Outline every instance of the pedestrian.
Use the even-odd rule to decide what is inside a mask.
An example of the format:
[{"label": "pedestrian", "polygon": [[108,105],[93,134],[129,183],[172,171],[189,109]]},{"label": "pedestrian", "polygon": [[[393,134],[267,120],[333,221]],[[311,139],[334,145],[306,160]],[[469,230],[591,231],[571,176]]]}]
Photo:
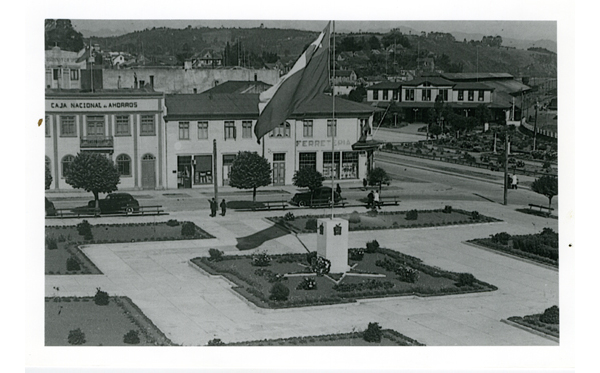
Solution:
[{"label": "pedestrian", "polygon": [[372,190],[368,195],[367,198],[367,208],[369,209],[373,207],[374,199],[374,195]]},{"label": "pedestrian", "polygon": [[341,194],[342,190],[339,184],[339,182],[336,186],[336,190],[337,194],[341,197]]},{"label": "pedestrian", "polygon": [[362,181],[364,190],[366,190],[367,185],[367,181],[366,178],[362,178],[364,179]]},{"label": "pedestrian", "polygon": [[226,212],[226,202],[224,198],[220,204],[221,210],[221,215],[224,216],[225,216]]},{"label": "pedestrian", "polygon": [[375,208],[381,209],[379,193],[376,191],[374,191],[374,208],[377,207]]},{"label": "pedestrian", "polygon": [[519,189],[517,188],[518,184],[518,180],[516,174],[513,174],[512,179],[512,189]]},{"label": "pedestrian", "polygon": [[210,208],[211,212],[210,216],[212,217],[216,216],[217,207],[217,203],[214,197],[213,198],[209,200]]}]

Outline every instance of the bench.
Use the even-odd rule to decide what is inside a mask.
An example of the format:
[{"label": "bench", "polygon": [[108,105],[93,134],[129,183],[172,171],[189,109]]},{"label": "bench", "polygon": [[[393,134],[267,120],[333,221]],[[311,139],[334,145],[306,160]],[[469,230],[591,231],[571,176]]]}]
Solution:
[{"label": "bench", "polygon": [[[329,198],[325,199],[316,199],[312,200],[309,207],[314,208],[327,208],[331,207],[331,203]],[[340,199],[342,200],[337,201],[334,205],[334,207],[345,207],[346,202],[347,203],[345,198]]]},{"label": "bench", "polygon": [[549,215],[550,213],[555,209],[550,207],[533,204],[529,204],[530,211],[532,207],[539,208],[541,213],[542,210],[546,210]]},{"label": "bench", "polygon": [[[379,204],[379,206],[391,206],[393,205],[398,206],[401,201],[400,200],[398,196],[388,196],[384,197],[380,197]],[[368,202],[364,204],[368,207]]]},{"label": "bench", "polygon": [[266,210],[277,209],[281,209],[285,210],[288,206],[288,202],[284,200],[279,200],[281,201],[262,201],[258,202],[253,206],[252,210]]},{"label": "bench", "polygon": [[164,212],[161,205],[156,205],[154,206],[139,206],[137,209],[133,208],[128,208],[123,210],[123,212],[127,215],[159,215]]}]

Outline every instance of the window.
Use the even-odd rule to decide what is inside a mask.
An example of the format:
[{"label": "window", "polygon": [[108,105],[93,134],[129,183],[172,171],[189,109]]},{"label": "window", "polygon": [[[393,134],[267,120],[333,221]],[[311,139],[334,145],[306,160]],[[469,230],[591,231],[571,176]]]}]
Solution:
[{"label": "window", "polygon": [[45,159],[45,167],[49,169],[50,171],[51,169],[51,162],[49,158],[49,157],[46,156]]},{"label": "window", "polygon": [[458,99],[459,101],[463,101],[464,99],[464,90],[458,90]]},{"label": "window", "polygon": [[312,168],[316,170],[316,155],[315,151],[310,153],[299,153],[299,169],[303,168],[308,167]]},{"label": "window", "polygon": [[242,121],[242,138],[252,138],[252,122],[250,121]]},{"label": "window", "polygon": [[431,89],[425,89],[423,90],[422,91],[422,101],[431,101]]},{"label": "window", "polygon": [[312,138],[313,136],[313,120],[304,120],[303,123],[303,137],[307,137]]},{"label": "window", "polygon": [[75,116],[60,116],[60,121],[61,137],[67,137],[72,136],[72,137],[76,136]]},{"label": "window", "polygon": [[182,140],[188,140],[189,138],[189,122],[179,122],[179,139]]},{"label": "window", "polygon": [[46,116],[45,121],[45,135],[46,137],[50,137],[50,129],[49,118],[50,117]]},{"label": "window", "polygon": [[359,153],[357,152],[343,152],[342,156],[341,179],[357,179],[358,175]]},{"label": "window", "polygon": [[378,100],[379,94],[378,96],[379,91],[377,90],[373,90],[373,100]]},{"label": "window", "polygon": [[396,101],[398,100],[398,90],[393,90],[393,100]]},{"label": "window", "polygon": [[270,134],[270,137],[290,137],[291,127],[290,123],[288,122],[284,122],[279,125],[273,129]]},{"label": "window", "polygon": [[273,160],[274,162],[279,161],[285,161],[285,153],[274,153],[273,156]]},{"label": "window", "polygon": [[71,69],[70,72],[70,76],[71,80],[79,80],[79,70],[77,69]]},{"label": "window", "polygon": [[105,136],[104,127],[105,119],[103,115],[97,116],[91,116],[91,115],[86,117],[86,122],[87,136]]},{"label": "window", "polygon": [[115,119],[116,125],[116,135],[119,136],[130,136],[130,126],[129,115],[116,115]]},{"label": "window", "polygon": [[389,99],[388,95],[389,91],[387,90],[383,90],[383,100],[386,101]]},{"label": "window", "polygon": [[141,135],[155,135],[155,116],[153,115],[141,115]]},{"label": "window", "polygon": [[406,89],[405,92],[405,101],[414,101],[414,89]]},{"label": "window", "polygon": [[332,152],[323,152],[323,177],[327,179],[332,179],[332,168],[333,170],[333,178],[339,179],[340,153],[341,152],[335,152],[335,164],[332,164]]},{"label": "window", "polygon": [[446,89],[440,89],[438,95],[439,93],[439,95],[443,101],[448,101],[448,90]]},{"label": "window", "polygon": [[337,120],[328,119],[327,122],[327,137],[333,137],[337,136]]},{"label": "window", "polygon": [[60,76],[59,75],[59,69],[53,69],[53,80],[58,80]]},{"label": "window", "polygon": [[63,157],[61,162],[62,168],[62,177],[65,178],[69,170],[69,168],[75,157],[71,155],[67,155]]},{"label": "window", "polygon": [[474,92],[473,90],[469,90],[468,93],[468,101],[473,101],[474,99]]},{"label": "window", "polygon": [[478,95],[478,101],[484,101],[484,90],[479,90]]},{"label": "window", "polygon": [[225,139],[236,139],[236,131],[235,122],[233,121],[225,121]]},{"label": "window", "polygon": [[198,139],[208,139],[208,122],[206,121],[200,121],[197,123],[198,127]]},{"label": "window", "polygon": [[120,175],[123,176],[131,176],[131,160],[129,156],[125,154],[120,154],[122,155],[117,156],[116,161],[117,168]]}]

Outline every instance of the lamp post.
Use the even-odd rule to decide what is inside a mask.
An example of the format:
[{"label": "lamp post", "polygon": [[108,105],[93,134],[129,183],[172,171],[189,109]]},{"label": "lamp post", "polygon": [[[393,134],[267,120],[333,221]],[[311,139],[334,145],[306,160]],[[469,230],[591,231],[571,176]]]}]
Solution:
[{"label": "lamp post", "polygon": [[417,120],[417,113],[419,109],[417,108],[413,108],[414,114],[414,122],[418,121]]}]

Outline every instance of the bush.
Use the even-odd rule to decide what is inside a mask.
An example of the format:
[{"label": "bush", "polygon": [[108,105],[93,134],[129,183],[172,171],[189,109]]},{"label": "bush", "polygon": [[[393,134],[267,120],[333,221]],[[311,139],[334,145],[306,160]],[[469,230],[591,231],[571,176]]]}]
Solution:
[{"label": "bush", "polygon": [[100,290],[100,288],[97,288],[97,292],[94,297],[94,303],[97,305],[108,305],[109,303],[109,298],[108,293]]},{"label": "bush", "polygon": [[418,211],[416,210],[411,210],[406,213],[406,220],[417,220],[418,218]]},{"label": "bush", "polygon": [[356,248],[358,249],[349,249],[349,259],[352,260],[356,261],[360,261],[363,259],[365,251],[361,248]]},{"label": "bush", "polygon": [[559,308],[556,306],[552,306],[544,311],[544,313],[540,316],[539,320],[544,323],[551,324],[559,324]]},{"label": "bush", "polygon": [[401,281],[410,283],[414,283],[418,280],[419,276],[419,272],[418,271],[414,269],[401,266],[399,266],[395,271],[396,275],[400,276],[397,278]]},{"label": "bush", "polygon": [[220,340],[222,339],[216,338],[215,338],[211,340],[207,343],[207,346],[222,346],[226,344]]},{"label": "bush", "polygon": [[378,343],[381,342],[382,336],[382,329],[377,322],[373,322],[375,323],[370,323],[369,322],[368,327],[363,333],[363,339],[368,342]]},{"label": "bush", "polygon": [[295,219],[295,217],[293,213],[291,212],[289,212],[284,215],[284,220],[287,221],[294,221]]},{"label": "bush", "polygon": [[75,257],[72,256],[67,259],[66,264],[67,271],[77,271],[81,269],[80,263],[79,263]]},{"label": "bush", "polygon": [[125,334],[123,338],[124,343],[129,344],[138,344],[140,343],[139,332],[135,330],[131,330]]},{"label": "bush", "polygon": [[79,235],[84,236],[85,240],[89,239],[85,237],[91,237],[92,235],[91,225],[87,220],[83,220],[81,223],[77,224],[76,228],[78,232]]},{"label": "bush", "polygon": [[271,259],[269,255],[265,252],[260,252],[260,253],[253,254],[251,263],[253,266],[257,266],[261,267],[268,266],[270,265]]},{"label": "bush", "polygon": [[472,211],[471,214],[471,219],[474,220],[478,220],[482,217],[481,216],[477,211]]},{"label": "bush", "polygon": [[184,222],[182,225],[181,234],[182,236],[187,237],[192,237],[195,235],[196,231],[196,227],[194,223],[192,222]]},{"label": "bush", "polygon": [[46,246],[48,250],[54,250],[58,249],[57,240],[54,236],[46,236],[45,240],[46,242]]},{"label": "bush", "polygon": [[323,275],[329,273],[331,265],[331,263],[329,260],[319,256],[318,255],[315,261],[314,259],[314,264],[311,265],[311,270],[318,275]]},{"label": "bush", "polygon": [[296,290],[315,290],[317,289],[317,285],[315,280],[311,278],[307,277],[306,277],[297,285]]},{"label": "bush", "polygon": [[448,214],[451,213],[452,213],[452,206],[448,205],[446,205],[443,211],[443,212]]},{"label": "bush", "polygon": [[459,287],[468,286],[472,286],[476,279],[475,278],[472,274],[468,273],[462,273],[458,275],[458,280],[456,285]]},{"label": "bush", "polygon": [[283,301],[287,300],[290,292],[289,288],[288,288],[280,282],[276,282],[272,287],[270,290],[270,295],[269,299],[277,301]]},{"label": "bush", "polygon": [[358,224],[362,221],[361,220],[359,213],[357,211],[353,211],[350,215],[348,220],[350,224],[351,223]]},{"label": "bush", "polygon": [[76,328],[78,329],[71,330],[69,331],[68,338],[68,343],[72,345],[82,345],[87,342],[86,341],[85,337],[85,333],[82,332],[80,328]]},{"label": "bush", "polygon": [[312,231],[316,230],[317,228],[317,220],[314,218],[309,218],[306,222],[305,226],[305,230]]},{"label": "bush", "polygon": [[511,235],[506,232],[501,232],[490,236],[492,237],[491,238],[492,242],[497,243],[504,245],[508,245],[508,241],[511,239]]},{"label": "bush", "polygon": [[318,256],[317,252],[315,251],[314,251],[307,253],[306,256],[307,263],[310,265],[313,265],[316,260]]},{"label": "bush", "polygon": [[212,248],[210,249],[209,250],[209,260],[217,262],[222,260],[223,258],[223,252],[217,249]]},{"label": "bush", "polygon": [[366,243],[366,252],[369,253],[375,253],[380,247],[380,246],[377,240],[373,240]]},{"label": "bush", "polygon": [[174,219],[171,219],[166,222],[167,227],[168,226],[172,226],[170,227],[178,226],[179,224],[178,220]]}]

